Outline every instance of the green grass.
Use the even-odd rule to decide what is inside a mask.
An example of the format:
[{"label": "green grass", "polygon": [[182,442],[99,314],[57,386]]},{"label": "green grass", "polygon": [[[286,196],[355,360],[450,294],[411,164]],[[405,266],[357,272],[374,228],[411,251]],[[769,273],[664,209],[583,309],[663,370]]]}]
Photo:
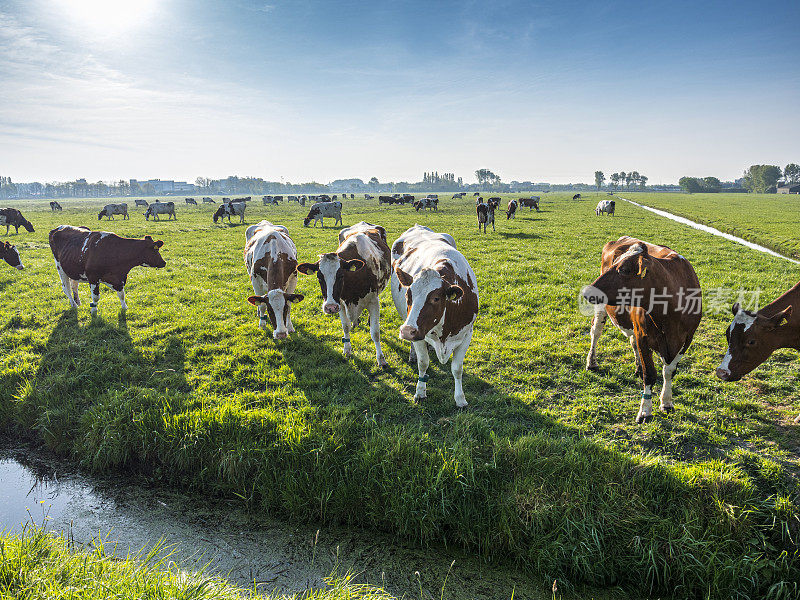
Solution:
[{"label": "green grass", "polygon": [[[94,470],[133,470],[192,493],[237,498],[253,510],[299,519],[378,528],[414,542],[455,544],[491,560],[513,563],[539,579],[597,586],[620,585],[647,594],[724,598],[794,597],[800,575],[798,500],[798,434],[790,419],[800,410],[797,353],[782,351],[739,384],[724,384],[712,375],[724,352],[730,302],[704,319],[674,383],[676,412],[644,425],[634,424],[640,390],[629,345],[608,328],[599,344],[600,373],[584,372],[590,321],[576,310],[578,290],[598,275],[601,245],[626,233],[675,248],[694,264],[704,288],[762,289],[762,298],[774,298],[800,279],[799,268],[623,204],[614,218],[593,216],[598,195],[573,202],[567,194],[546,194],[539,214],[522,209],[515,221],[498,220],[497,233],[478,235],[473,200],[442,200],[440,213],[416,213],[409,207],[378,207],[376,201],[346,201],[345,226],[362,219],[385,226],[391,241],[415,221],[452,234],[478,275],[482,306],[463,375],[469,410],[456,410],[449,367],[432,364],[426,401],[413,403],[416,370],[407,364],[408,345],[396,338],[400,321],[387,291],[382,298],[382,334],[389,372],[378,369],[367,329],[362,325],[352,334],[354,359],[341,357],[339,320],[323,316],[316,278],[301,278],[298,289],[307,299],[292,310],[297,334],[281,343],[258,329],[242,258],[244,226],[213,226],[210,207],[179,208],[178,222],[146,223],[140,214],[102,226],[128,236],[150,234],[164,240],[165,270],[135,269],[128,283],[128,316],[120,316],[117,295],[102,291],[97,320],[88,315],[88,287],[80,288],[84,304],[77,312],[67,309],[47,243],[48,230],[59,223],[97,225],[97,201],[63,202],[66,211],[54,216],[41,203],[19,204],[38,230],[10,237],[21,250],[26,271],[0,268],[0,425],[16,435],[32,437]],[[284,204],[278,207],[249,206],[247,222],[266,218],[289,227],[303,261],[335,248],[337,229],[302,228],[303,208]]]},{"label": "green grass", "polygon": [[170,560],[170,555],[162,545],[133,556],[119,556],[99,539],[94,541],[91,548],[78,548],[68,539],[50,534],[40,528],[28,527],[19,536],[0,532],[0,598],[19,600],[46,600],[79,598],[83,600],[134,599],[183,600],[240,600],[247,598],[254,600],[392,600],[393,596],[380,589],[351,583],[349,576],[332,580],[326,589],[289,595],[274,593],[263,594],[233,587],[223,579],[202,573],[188,573]]},{"label": "green grass", "polygon": [[783,194],[667,194],[621,192],[620,194],[642,204],[670,212],[759,244],[785,255],[800,260],[800,196]]}]

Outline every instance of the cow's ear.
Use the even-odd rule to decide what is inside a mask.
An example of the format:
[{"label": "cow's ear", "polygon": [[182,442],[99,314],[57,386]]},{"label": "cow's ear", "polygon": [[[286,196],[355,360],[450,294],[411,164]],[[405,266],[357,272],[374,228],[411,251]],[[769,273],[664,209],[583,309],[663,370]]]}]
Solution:
[{"label": "cow's ear", "polygon": [[395,273],[397,277],[400,284],[406,287],[410,286],[413,282],[413,277],[398,267],[395,268]]},{"label": "cow's ear", "polygon": [[299,302],[300,302],[304,299],[304,295],[300,294],[292,294],[284,293],[285,300],[292,303]]},{"label": "cow's ear", "polygon": [[144,239],[149,242],[152,242],[153,240],[153,239],[150,235],[146,235]]},{"label": "cow's ear", "polygon": [[301,263],[297,265],[296,270],[304,275],[308,275],[314,272],[318,271],[318,263]]},{"label": "cow's ear", "polygon": [[770,323],[772,327],[776,328],[788,321],[792,314],[793,308],[791,305],[784,310],[769,318]]},{"label": "cow's ear", "polygon": [[639,258],[639,269],[638,276],[643,279],[647,276],[647,270],[650,263],[650,260],[646,253],[646,249],[645,252]]},{"label": "cow's ear", "polygon": [[387,240],[387,236],[386,231],[382,226],[377,225],[375,226],[383,240],[385,241]]},{"label": "cow's ear", "polygon": [[740,310],[740,304],[737,302],[732,305],[731,311],[734,316],[736,316]]},{"label": "cow's ear", "polygon": [[161,248],[162,247],[164,243],[162,240],[159,240],[154,243],[154,247],[157,249]]},{"label": "cow's ear", "polygon": [[353,259],[348,261],[343,261],[343,268],[350,272],[354,272],[362,269],[365,265],[364,261],[360,259]]},{"label": "cow's ear", "polygon": [[263,296],[251,296],[247,299],[250,304],[251,304],[256,306],[262,303],[267,303],[268,301],[267,297]]},{"label": "cow's ear", "polygon": [[463,296],[463,290],[460,286],[456,285],[452,285],[446,290],[445,295],[448,300],[453,301],[457,300]]}]

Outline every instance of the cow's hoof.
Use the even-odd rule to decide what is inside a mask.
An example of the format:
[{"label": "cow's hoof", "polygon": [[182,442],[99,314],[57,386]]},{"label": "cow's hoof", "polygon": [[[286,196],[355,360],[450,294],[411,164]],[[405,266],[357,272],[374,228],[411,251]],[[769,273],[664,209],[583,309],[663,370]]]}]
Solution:
[{"label": "cow's hoof", "polygon": [[673,413],[674,411],[674,406],[670,405],[671,406],[662,406],[661,408],[662,412],[667,413]]},{"label": "cow's hoof", "polygon": [[639,424],[646,423],[652,420],[652,415],[647,415],[639,414],[636,419],[636,423]]},{"label": "cow's hoof", "polygon": [[379,367],[385,370],[388,370],[389,368],[388,362],[386,361],[384,357],[381,356],[377,361]]},{"label": "cow's hoof", "polygon": [[415,402],[418,402],[423,400],[426,399],[427,395],[423,395],[415,394],[414,399]]},{"label": "cow's hoof", "polygon": [[586,370],[589,371],[598,371],[599,369],[599,365],[596,363],[592,363],[594,364],[587,364],[586,366]]},{"label": "cow's hoof", "polygon": [[468,404],[465,398],[455,398],[455,403],[458,409],[459,408],[465,408],[469,405]]}]

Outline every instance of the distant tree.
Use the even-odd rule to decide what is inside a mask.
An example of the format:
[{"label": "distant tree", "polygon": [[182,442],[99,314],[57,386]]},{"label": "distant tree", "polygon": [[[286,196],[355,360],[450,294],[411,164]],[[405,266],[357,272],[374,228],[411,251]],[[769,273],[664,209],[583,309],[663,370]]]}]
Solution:
[{"label": "distant tree", "polygon": [[372,177],[369,181],[369,185],[379,185],[379,181],[376,177]]},{"label": "distant tree", "polygon": [[640,174],[639,179],[639,184],[641,189],[645,189],[648,179],[648,177]]},{"label": "distant tree", "polygon": [[772,165],[753,165],[744,172],[744,187],[749,191],[753,193],[765,193],[774,192],[777,183],[782,175],[782,171],[778,166]]},{"label": "distant tree", "polygon": [[620,171],[619,174],[619,181],[620,185],[627,185],[628,183],[627,175],[624,171]]},{"label": "distant tree", "polygon": [[716,193],[720,191],[722,187],[721,181],[715,177],[711,176],[703,178],[703,191]]},{"label": "distant tree", "polygon": [[612,185],[612,187],[616,189],[617,185],[619,181],[619,177],[618,173],[614,172],[610,177],[610,181]]},{"label": "distant tree", "polygon": [[492,183],[497,182],[499,184],[500,178],[496,175],[489,169],[480,169],[475,172],[476,178],[481,185],[488,183]]},{"label": "distant tree", "polygon": [[800,182],[800,165],[793,163],[789,163],[784,169],[783,175],[786,182],[789,183],[796,183]]},{"label": "distant tree", "polygon": [[680,187],[689,193],[697,193],[703,191],[701,181],[697,178],[683,176],[685,177],[680,178],[679,183]]},{"label": "distant tree", "polygon": [[600,188],[601,189],[605,180],[605,176],[603,172],[601,171],[595,171],[594,175],[595,179],[595,185],[599,191]]}]

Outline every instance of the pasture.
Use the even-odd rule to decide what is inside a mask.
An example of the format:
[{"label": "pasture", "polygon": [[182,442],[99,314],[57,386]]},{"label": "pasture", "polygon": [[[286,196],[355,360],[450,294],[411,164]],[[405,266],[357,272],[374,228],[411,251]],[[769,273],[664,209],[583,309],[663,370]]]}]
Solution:
[{"label": "pasture", "polygon": [[[542,194],[541,213],[520,208],[514,221],[497,212],[497,233],[478,234],[474,199],[442,197],[438,212],[415,212],[411,206],[378,206],[377,199],[344,201],[344,227],[363,220],[384,226],[390,243],[415,222],[452,234],[478,276],[481,307],[463,374],[468,410],[455,409],[450,368],[432,360],[426,401],[413,402],[416,369],[407,363],[409,344],[398,339],[399,319],[387,289],[381,297],[383,350],[390,369],[378,369],[367,327],[363,323],[352,332],[353,359],[342,357],[340,320],[323,315],[317,278],[300,276],[297,291],[306,297],[291,310],[297,333],[280,342],[258,327],[242,255],[246,225],[212,224],[213,206],[177,206],[177,221],[147,222],[128,198],[130,220],[96,221],[103,200],[62,201],[63,212],[51,213],[46,202],[11,202],[35,225],[36,232],[8,236],[23,256],[24,272],[0,264],[0,426],[7,434],[34,439],[96,471],[119,470],[139,473],[194,494],[234,498],[254,510],[304,520],[381,529],[418,544],[453,544],[492,560],[516,565],[523,576],[566,585],[621,586],[645,594],[722,598],[797,597],[800,574],[798,502],[800,435],[792,420],[800,410],[800,363],[795,352],[781,351],[738,384],[725,384],[713,376],[726,347],[724,332],[735,297],[719,290],[760,290],[762,305],[800,281],[800,268],[618,202],[615,217],[595,217],[594,206],[604,195]],[[691,261],[704,288],[704,318],[674,382],[675,413],[635,425],[641,389],[629,344],[608,325],[598,348],[599,373],[584,371],[590,319],[578,312],[578,291],[598,275],[602,244],[625,234],[672,247]],[[164,240],[165,269],[134,268],[126,287],[129,310],[121,314],[116,294],[102,288],[97,319],[89,318],[89,286],[80,285],[81,308],[69,311],[46,240],[50,229],[63,223]],[[256,197],[247,207],[246,224],[265,219],[287,226],[303,262],[336,248],[338,228],[302,228],[307,209],[290,203],[264,207]],[[764,227],[760,234],[782,245],[782,230]]]}]

